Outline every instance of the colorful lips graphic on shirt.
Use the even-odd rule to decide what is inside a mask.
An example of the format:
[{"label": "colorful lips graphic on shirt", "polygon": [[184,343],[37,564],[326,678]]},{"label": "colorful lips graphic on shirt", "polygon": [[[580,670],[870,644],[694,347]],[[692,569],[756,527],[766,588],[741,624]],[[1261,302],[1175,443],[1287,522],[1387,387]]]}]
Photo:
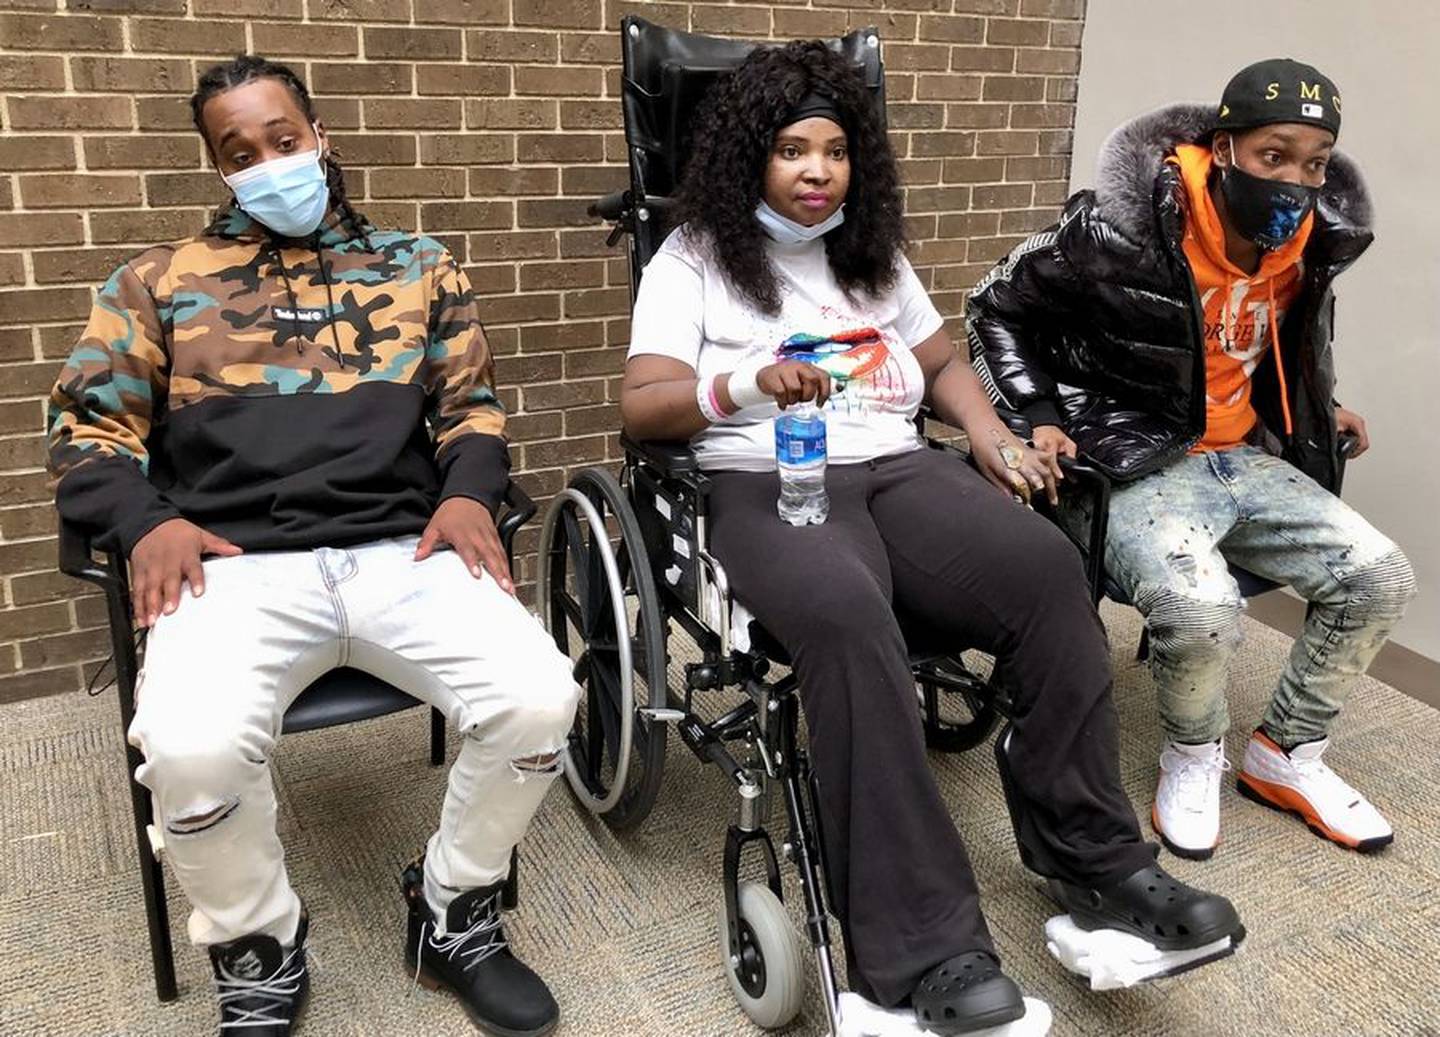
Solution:
[{"label": "colorful lips graphic on shirt", "polygon": [[841,383],[867,378],[882,368],[890,357],[890,352],[880,333],[871,326],[828,336],[820,336],[803,333],[792,335],[783,342],[777,351],[779,359],[806,362],[817,366]]}]

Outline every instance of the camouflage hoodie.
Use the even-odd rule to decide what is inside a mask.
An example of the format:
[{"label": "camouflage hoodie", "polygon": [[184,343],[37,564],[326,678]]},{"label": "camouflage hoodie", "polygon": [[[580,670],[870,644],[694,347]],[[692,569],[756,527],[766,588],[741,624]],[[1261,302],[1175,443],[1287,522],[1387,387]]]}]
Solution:
[{"label": "camouflage hoodie", "polygon": [[128,554],[145,532],[180,515],[250,550],[301,549],[419,533],[443,498],[466,495],[496,509],[507,483],[509,460],[502,434],[504,413],[493,392],[493,364],[469,281],[446,250],[433,239],[369,228],[355,234],[333,211],[308,241],[277,239],[234,206],[196,238],[147,250],[118,268],[100,292],[85,331],[51,393],[49,455],[61,516]]}]

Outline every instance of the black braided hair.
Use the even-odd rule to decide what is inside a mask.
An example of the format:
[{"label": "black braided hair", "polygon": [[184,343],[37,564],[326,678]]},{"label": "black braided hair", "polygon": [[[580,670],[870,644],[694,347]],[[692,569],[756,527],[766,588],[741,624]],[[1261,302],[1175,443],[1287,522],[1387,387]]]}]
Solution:
[{"label": "black braided hair", "polygon": [[[257,55],[237,55],[234,59],[211,67],[202,75],[190,100],[194,126],[210,147],[203,120],[204,105],[212,98],[231,89],[261,78],[278,79],[291,93],[308,122],[315,123],[317,118],[312,99],[302,79],[288,66]],[[352,234],[361,239],[368,251],[374,251],[368,236],[366,221],[356,212],[347,196],[343,172],[337,160],[334,146],[324,158],[330,205],[336,208]]]}]

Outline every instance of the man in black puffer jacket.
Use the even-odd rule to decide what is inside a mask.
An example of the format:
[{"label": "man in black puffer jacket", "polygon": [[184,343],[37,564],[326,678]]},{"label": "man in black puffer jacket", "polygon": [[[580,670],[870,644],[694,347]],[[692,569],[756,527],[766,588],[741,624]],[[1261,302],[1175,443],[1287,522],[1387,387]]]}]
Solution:
[{"label": "man in black puffer jacket", "polygon": [[1346,695],[1398,621],[1415,588],[1414,572],[1398,547],[1337,498],[1339,432],[1358,437],[1357,457],[1368,445],[1363,421],[1333,401],[1332,283],[1371,243],[1369,201],[1356,166],[1333,149],[1340,125],[1340,97],[1332,82],[1309,65],[1275,58],[1249,66],[1230,80],[1218,109],[1176,105],[1139,118],[1115,131],[1102,150],[1097,189],[1071,197],[1058,224],[1020,244],[980,282],[970,300],[966,319],[974,365],[1007,420],[1045,449],[1086,457],[1114,479],[1105,562],[1108,574],[1146,617],[1165,737],[1152,824],[1171,851],[1199,860],[1210,856],[1218,839],[1228,663],[1238,642],[1243,601],[1228,564],[1292,586],[1311,603],[1309,616],[1259,727],[1247,744],[1238,787],[1250,799],[1297,814],[1318,834],[1357,850],[1377,850],[1394,836],[1380,813],[1322,762],[1330,727]]}]

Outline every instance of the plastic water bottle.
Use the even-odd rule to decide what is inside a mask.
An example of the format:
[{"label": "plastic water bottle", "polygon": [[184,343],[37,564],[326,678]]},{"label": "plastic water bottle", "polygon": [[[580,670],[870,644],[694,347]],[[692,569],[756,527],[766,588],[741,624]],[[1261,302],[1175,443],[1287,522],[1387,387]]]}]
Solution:
[{"label": "plastic water bottle", "polygon": [[790,407],[775,419],[776,457],[781,486],[777,509],[780,516],[785,522],[795,526],[823,524],[828,516],[829,502],[825,486],[827,455],[826,422],[824,412],[812,403],[801,403]]}]

